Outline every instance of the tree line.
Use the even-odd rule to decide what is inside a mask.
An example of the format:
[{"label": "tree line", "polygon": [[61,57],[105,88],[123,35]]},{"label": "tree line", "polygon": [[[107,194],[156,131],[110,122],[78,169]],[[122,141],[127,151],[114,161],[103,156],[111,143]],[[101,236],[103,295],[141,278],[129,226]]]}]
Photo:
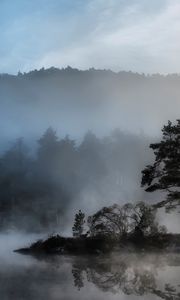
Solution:
[{"label": "tree line", "polygon": [[[82,237],[84,236],[99,237],[99,236],[119,239],[126,238],[131,235],[136,239],[136,242],[144,237],[151,236],[155,236],[160,234],[164,234],[168,231],[164,225],[159,225],[156,216],[157,210],[151,205],[146,204],[143,202],[139,202],[137,203],[129,203],[122,205],[115,204],[108,207],[104,207],[91,216],[85,219],[85,214],[80,210],[75,216],[74,224],[72,228],[74,238],[75,237]],[[83,236],[84,228],[84,224],[89,228]]]},{"label": "tree line", "polygon": [[[158,190],[162,191],[166,191],[166,198],[152,205],[142,202],[134,203],[128,203],[122,206],[115,204],[112,206],[104,207],[93,215],[87,218],[87,224],[89,228],[88,232],[85,234],[90,234],[90,236],[103,235],[122,237],[130,233],[141,238],[147,235],[155,235],[161,233],[166,233],[166,226],[159,226],[159,225],[156,219],[156,213],[158,208],[165,207],[167,212],[180,206],[180,120],[178,119],[174,124],[168,120],[168,124],[163,126],[162,131],[162,141],[150,144],[150,148],[153,149],[155,157],[154,163],[145,167],[142,171],[142,176],[141,185],[146,187],[146,192],[153,192]],[[81,237],[85,220],[85,215],[80,211],[76,214],[73,229],[73,235]]]},{"label": "tree line", "polygon": [[98,195],[99,201],[103,200],[107,202],[111,197],[111,201],[115,202],[126,185],[131,189],[132,182],[138,185],[137,180],[137,176],[141,167],[139,163],[146,143],[142,137],[133,135],[124,134],[119,130],[115,130],[111,135],[99,138],[91,132],[87,132],[82,140],[76,141],[69,137],[59,138],[55,130],[50,127],[44,133],[37,141],[37,145],[32,154],[24,140],[20,138],[15,141],[10,148],[3,153],[0,158],[0,230],[8,227],[32,230],[50,229],[55,230],[62,224],[61,219],[70,208],[69,207],[72,203],[76,209],[80,205],[79,200],[82,194],[87,194],[92,191]]},{"label": "tree line", "polygon": [[[30,155],[23,139],[19,139],[0,157],[0,228],[12,227],[37,230],[49,228],[58,228],[59,219],[69,207],[70,203],[75,202],[75,206],[79,205],[78,198],[82,191],[97,190],[97,195],[101,195],[100,200],[106,196],[109,203],[116,199],[123,188],[130,189],[133,181],[137,183],[137,176],[143,163],[142,154],[146,143],[138,136],[130,136],[123,134],[120,130],[116,130],[109,136],[99,138],[90,131],[85,135],[82,141],[78,143],[68,137],[59,139],[55,131],[50,126],[39,140],[37,148],[34,154]],[[180,202],[180,119],[175,123],[170,122],[162,128],[162,141],[150,144],[150,149],[153,149],[155,158],[153,163],[146,166],[142,171],[141,185],[145,188],[146,192],[165,191],[165,198],[149,207],[141,201],[132,199],[136,204],[111,205],[100,210],[87,220],[91,234],[98,231],[105,232],[115,232],[121,234],[125,234],[134,228],[143,230],[157,231],[158,226],[155,220],[154,213],[157,208],[165,207],[167,211],[177,208]],[[80,212],[76,219],[77,224],[83,225],[84,214]],[[76,226],[73,233],[76,234]]]}]

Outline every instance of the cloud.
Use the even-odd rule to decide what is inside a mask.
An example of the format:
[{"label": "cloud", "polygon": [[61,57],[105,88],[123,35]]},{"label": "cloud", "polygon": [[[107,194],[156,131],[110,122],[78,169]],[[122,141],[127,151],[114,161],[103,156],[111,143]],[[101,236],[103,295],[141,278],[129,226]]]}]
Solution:
[{"label": "cloud", "polygon": [[169,72],[179,72],[180,68],[180,60],[178,56],[180,49],[179,32],[180,34],[180,3],[176,0],[158,1],[128,0],[111,0],[107,1],[103,0],[76,1],[76,6],[73,1],[55,1],[40,8],[41,1],[39,0],[36,5],[32,5],[30,12],[24,9],[21,18],[14,18],[11,24],[7,24],[1,38],[4,42],[0,45],[0,52],[3,58],[0,62],[0,70],[15,72],[19,69],[26,71],[33,68],[49,67],[53,65],[61,67],[68,65],[84,69],[89,67],[104,68],[110,68],[114,70],[123,69],[149,73],[158,72],[168,73]]}]

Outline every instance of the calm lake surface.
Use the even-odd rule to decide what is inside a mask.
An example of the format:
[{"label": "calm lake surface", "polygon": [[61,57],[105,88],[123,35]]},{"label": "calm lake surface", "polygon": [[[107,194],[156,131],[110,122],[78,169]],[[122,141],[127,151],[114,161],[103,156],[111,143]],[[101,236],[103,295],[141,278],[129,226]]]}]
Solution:
[{"label": "calm lake surface", "polygon": [[64,256],[52,256],[39,258],[13,253],[13,249],[26,245],[31,241],[39,237],[33,235],[25,236],[18,234],[0,235],[0,300],[42,300],[57,300],[61,299],[66,300],[83,300],[112,299],[124,300],[145,299],[149,300],[156,299],[175,300],[180,299],[180,254],[158,255],[160,254],[138,254],[134,253],[128,254],[112,254],[111,256],[101,257],[88,256],[86,257]]}]

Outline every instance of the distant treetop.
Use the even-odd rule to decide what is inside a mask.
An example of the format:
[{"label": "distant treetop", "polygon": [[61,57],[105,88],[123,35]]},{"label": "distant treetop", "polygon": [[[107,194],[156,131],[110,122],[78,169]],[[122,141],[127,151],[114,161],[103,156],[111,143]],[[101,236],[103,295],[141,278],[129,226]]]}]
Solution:
[{"label": "distant treetop", "polygon": [[180,78],[180,74],[176,73],[166,75],[157,73],[155,74],[147,74],[129,71],[119,70],[121,71],[116,72],[109,69],[97,69],[93,67],[90,68],[85,70],[81,70],[77,68],[74,68],[70,66],[68,66],[64,68],[58,68],[53,66],[49,68],[46,68],[43,67],[39,69],[35,69],[28,72],[23,72],[19,70],[17,75],[5,74],[4,73],[0,74],[0,78],[3,77],[3,78],[12,77],[35,77],[52,75],[73,74],[93,74],[91,73],[102,75],[110,75],[118,77],[132,78],[163,79],[167,79],[165,78],[172,79],[178,79]]}]

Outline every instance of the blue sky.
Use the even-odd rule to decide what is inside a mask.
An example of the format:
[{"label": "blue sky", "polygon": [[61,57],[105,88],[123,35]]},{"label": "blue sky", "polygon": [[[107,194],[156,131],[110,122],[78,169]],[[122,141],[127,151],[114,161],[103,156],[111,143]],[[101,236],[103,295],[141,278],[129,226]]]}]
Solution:
[{"label": "blue sky", "polygon": [[0,72],[18,73],[18,70],[25,71],[36,68],[55,66],[60,67],[64,67],[68,65],[79,68],[84,69],[92,67],[99,68],[109,68],[116,71],[121,70],[129,70],[148,73],[171,73],[180,72],[180,0],[134,0],[0,0]]}]

